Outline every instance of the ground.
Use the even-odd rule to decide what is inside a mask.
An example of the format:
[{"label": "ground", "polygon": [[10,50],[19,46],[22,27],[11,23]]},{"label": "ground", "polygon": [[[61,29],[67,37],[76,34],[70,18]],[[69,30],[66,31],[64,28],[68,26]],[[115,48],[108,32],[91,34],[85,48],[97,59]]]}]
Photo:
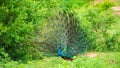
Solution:
[{"label": "ground", "polygon": [[120,62],[120,57],[119,59],[120,53],[120,52],[108,52],[104,53],[100,52],[89,52],[83,55],[79,55],[73,58],[75,59],[72,61],[73,62],[64,60],[62,58],[57,56],[55,57],[44,57],[42,60],[38,60],[30,61],[26,64],[22,63],[20,63],[13,61],[9,62],[5,64],[0,64],[0,68],[119,68]]}]

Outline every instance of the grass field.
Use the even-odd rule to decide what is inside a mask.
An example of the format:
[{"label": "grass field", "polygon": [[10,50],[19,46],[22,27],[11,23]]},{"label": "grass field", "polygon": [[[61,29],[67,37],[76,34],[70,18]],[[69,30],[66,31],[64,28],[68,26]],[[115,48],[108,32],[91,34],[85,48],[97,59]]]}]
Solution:
[{"label": "grass field", "polygon": [[[97,53],[90,53],[92,52],[88,53],[85,55],[79,56],[81,55],[76,56],[72,62],[70,61],[63,60],[62,58],[55,56],[57,57],[44,57],[43,59],[39,60],[29,61],[27,64],[15,62],[16,61],[7,62],[9,63],[3,64],[1,62],[0,67],[1,68],[120,68],[120,57],[119,59],[120,55],[120,52],[111,52],[101,53],[95,52]],[[93,55],[92,57],[90,56]]]}]

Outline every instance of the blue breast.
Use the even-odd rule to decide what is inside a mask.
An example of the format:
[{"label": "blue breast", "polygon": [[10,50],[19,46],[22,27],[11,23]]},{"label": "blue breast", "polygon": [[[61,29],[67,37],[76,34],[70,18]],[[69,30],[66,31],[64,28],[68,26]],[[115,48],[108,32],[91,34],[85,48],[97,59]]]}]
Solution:
[{"label": "blue breast", "polygon": [[63,55],[61,50],[60,49],[59,47],[58,50],[58,55],[62,57]]}]

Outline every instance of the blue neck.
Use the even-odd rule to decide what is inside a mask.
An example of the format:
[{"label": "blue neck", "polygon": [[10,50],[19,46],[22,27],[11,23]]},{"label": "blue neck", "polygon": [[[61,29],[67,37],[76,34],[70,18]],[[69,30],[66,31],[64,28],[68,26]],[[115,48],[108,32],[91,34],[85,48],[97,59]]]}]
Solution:
[{"label": "blue neck", "polygon": [[57,50],[59,56],[63,56],[62,52],[60,48],[58,48],[58,52]]}]

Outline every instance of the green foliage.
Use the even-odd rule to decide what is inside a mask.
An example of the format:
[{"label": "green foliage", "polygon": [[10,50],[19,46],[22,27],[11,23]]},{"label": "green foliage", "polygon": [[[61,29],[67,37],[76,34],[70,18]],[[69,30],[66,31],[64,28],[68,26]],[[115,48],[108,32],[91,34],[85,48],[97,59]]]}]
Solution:
[{"label": "green foliage", "polygon": [[4,48],[0,46],[0,62],[8,62],[10,59],[8,55],[4,50]]},{"label": "green foliage", "polygon": [[73,10],[83,6],[85,4],[91,2],[89,1],[94,1],[92,0],[60,0],[62,1],[60,6],[63,10],[68,11],[73,11]]},{"label": "green foliage", "polygon": [[25,61],[32,58],[32,53],[30,52],[32,52],[31,48],[33,47],[33,44],[31,44],[31,41],[33,41],[35,35],[34,34],[35,31],[33,30],[36,29],[39,25],[40,23],[41,25],[42,18],[41,20],[41,16],[44,17],[45,15],[46,14],[42,13],[41,14],[39,13],[43,11],[41,10],[40,9],[41,6],[37,2],[33,1],[32,2],[27,0],[14,0],[16,1],[11,0],[7,2],[5,1],[1,1],[2,5],[0,7],[0,12],[1,12],[0,16],[3,16],[0,19],[0,38],[1,42],[0,43],[1,47],[3,47],[4,51],[0,52],[1,54],[3,53],[7,53],[10,58],[14,60],[20,60]]},{"label": "green foliage", "polygon": [[107,39],[106,43],[108,50],[118,52],[116,51],[120,51],[119,48],[120,50],[120,45],[119,47],[120,43],[120,40],[119,42],[120,38],[120,34],[118,33],[116,34],[114,34],[111,38],[107,37],[106,39]]},{"label": "green foliage", "polygon": [[106,0],[102,3],[100,3],[96,5],[98,8],[98,9],[103,10],[107,10],[116,4],[114,4],[114,3],[108,0]]},{"label": "green foliage", "polygon": [[[89,39],[92,43],[91,44],[89,47],[89,50],[93,50],[102,51],[109,50],[114,51],[114,50],[109,47],[108,48],[109,44],[107,41],[113,39],[110,37],[108,37],[109,35],[108,31],[112,28],[111,26],[115,24],[116,23],[117,23],[115,15],[113,15],[113,13],[111,9],[109,8],[113,6],[113,3],[112,3],[108,1],[103,2],[105,3],[94,5],[96,6],[88,6],[90,7],[86,6],[88,7],[85,6],[79,9],[80,10],[75,10],[76,14],[79,18],[80,20],[81,18],[82,24],[80,26],[86,31]],[[116,41],[110,41],[110,43],[114,43],[110,45],[117,50],[115,51],[120,51],[117,49],[116,49],[116,45],[119,49],[118,42]],[[116,43],[117,45],[113,44]]]}]

